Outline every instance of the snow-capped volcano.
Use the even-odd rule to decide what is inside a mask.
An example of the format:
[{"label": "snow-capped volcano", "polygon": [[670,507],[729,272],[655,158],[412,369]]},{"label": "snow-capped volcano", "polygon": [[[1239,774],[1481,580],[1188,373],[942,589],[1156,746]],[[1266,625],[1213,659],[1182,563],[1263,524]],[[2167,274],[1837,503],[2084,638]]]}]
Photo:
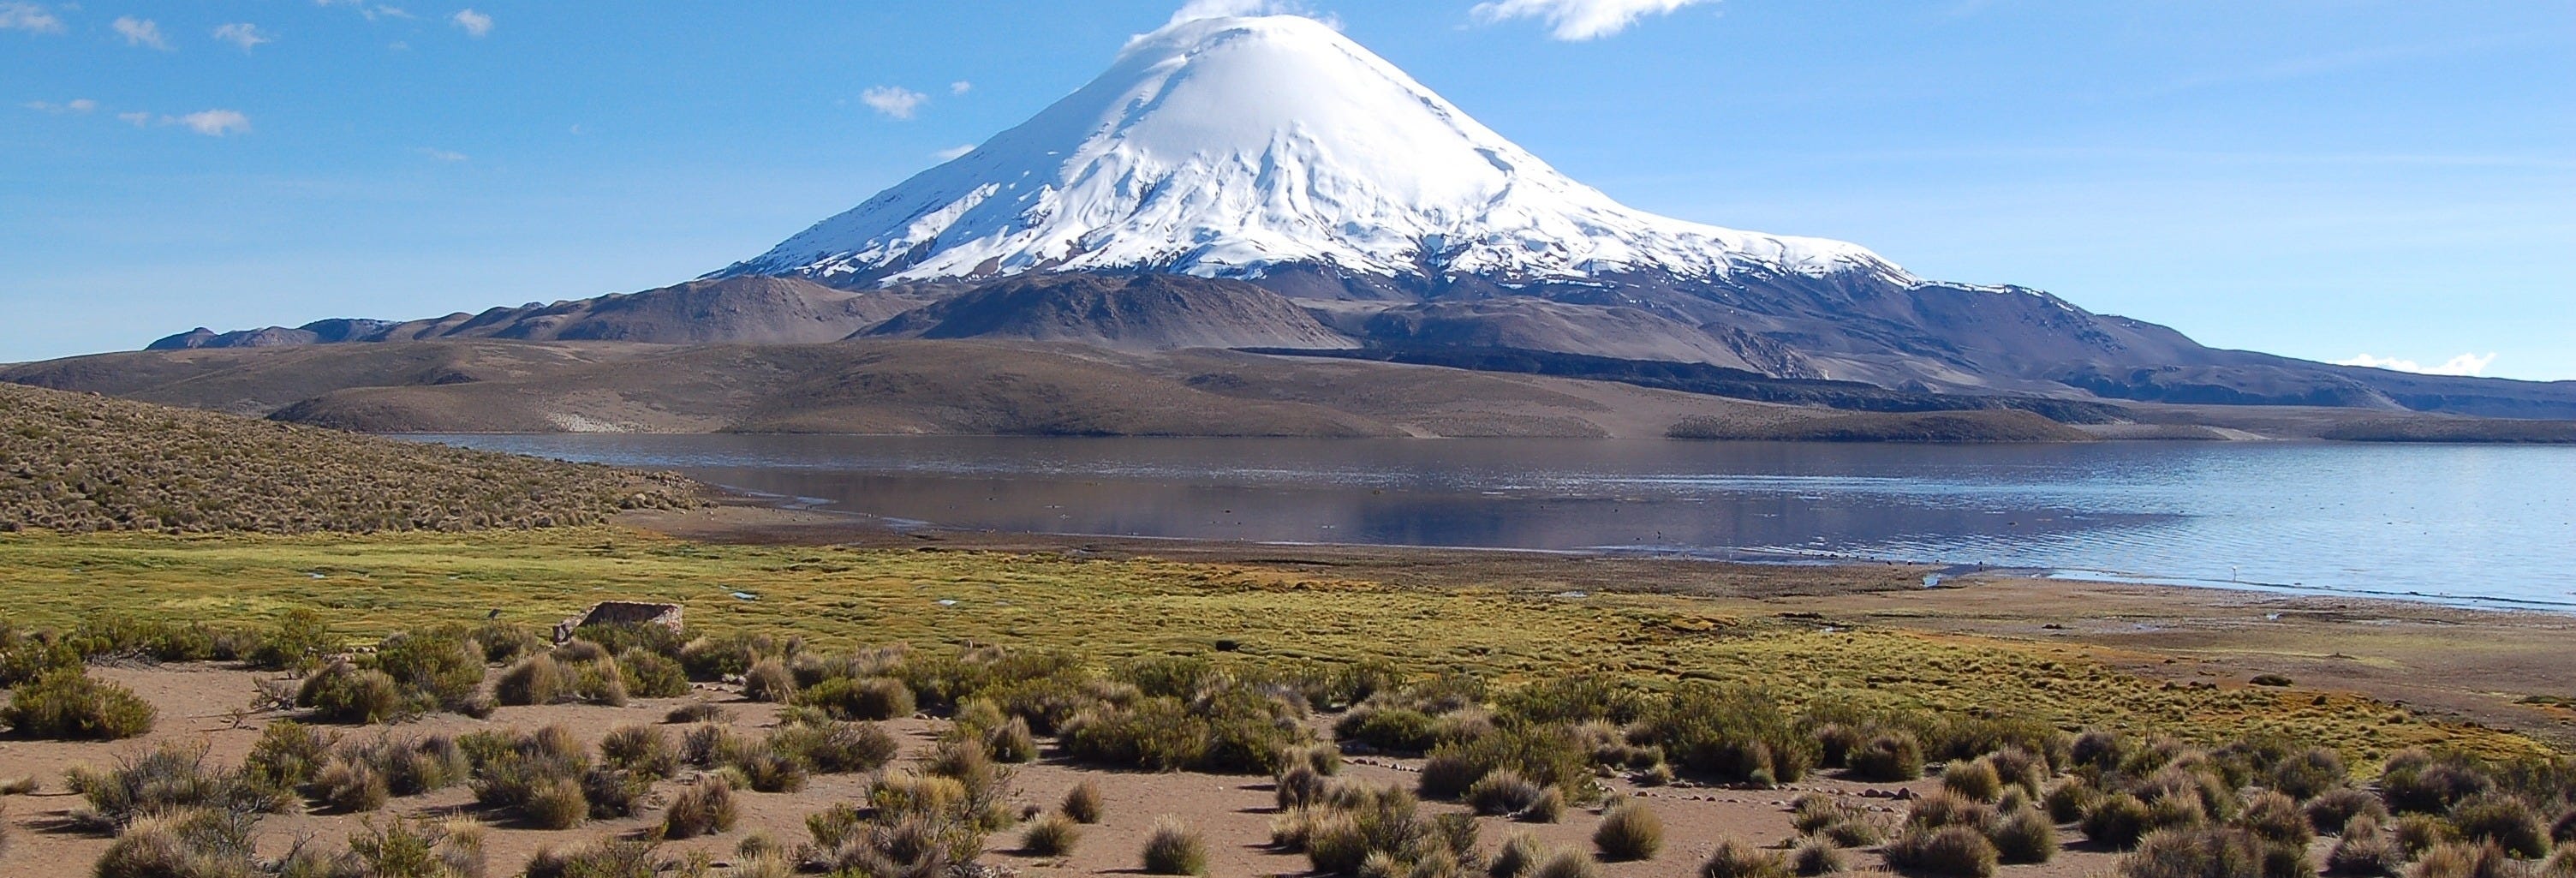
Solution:
[{"label": "snow-capped volcano", "polygon": [[1031,271],[1151,271],[1254,279],[1287,264],[1367,276],[1544,282],[1647,273],[1711,281],[1742,270],[1815,277],[1855,272],[1905,284],[1903,271],[1854,243],[1740,232],[1632,210],[1565,176],[1329,26],[1295,15],[1184,20],[1134,40],[1102,76],[1015,128],[719,274],[798,275],[840,286],[999,276]]}]

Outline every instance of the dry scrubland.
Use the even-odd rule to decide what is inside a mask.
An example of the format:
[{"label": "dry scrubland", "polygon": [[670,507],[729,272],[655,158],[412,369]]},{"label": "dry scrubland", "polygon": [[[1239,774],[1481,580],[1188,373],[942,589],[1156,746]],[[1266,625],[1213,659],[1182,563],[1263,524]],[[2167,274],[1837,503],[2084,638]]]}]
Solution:
[{"label": "dry scrubland", "polygon": [[695,487],[678,478],[410,443],[94,396],[0,384],[0,532],[40,529],[62,532],[118,531],[306,533],[549,527],[594,524],[621,509],[681,507],[695,502]]},{"label": "dry scrubland", "polygon": [[[13,840],[0,873],[138,875],[784,874],[799,869],[848,875],[1080,874],[1145,868],[1217,874],[1759,876],[1889,868],[1936,875],[2305,876],[2319,869],[2438,878],[2568,870],[2570,762],[2532,739],[2343,695],[2287,687],[2152,683],[2052,645],[1840,625],[1795,615],[1724,617],[1688,596],[1402,587],[1238,566],[953,552],[702,545],[604,527],[520,533],[343,537],[18,536],[0,540],[0,576],[13,598],[0,672],[13,687],[0,774],[31,773],[44,794],[1,798]],[[605,628],[551,650],[528,632],[605,597],[687,603],[691,635]],[[31,739],[128,736],[140,712],[153,731],[114,744]],[[68,785],[58,765],[89,763]]]}]

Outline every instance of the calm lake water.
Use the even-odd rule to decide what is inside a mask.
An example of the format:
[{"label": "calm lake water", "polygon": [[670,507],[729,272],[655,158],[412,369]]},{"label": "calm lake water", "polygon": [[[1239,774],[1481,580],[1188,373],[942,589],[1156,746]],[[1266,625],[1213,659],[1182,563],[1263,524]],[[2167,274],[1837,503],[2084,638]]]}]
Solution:
[{"label": "calm lake water", "polygon": [[707,481],[915,527],[1264,541],[1643,552],[1757,560],[1852,558],[2042,569],[2069,576],[2407,598],[2490,606],[2576,610],[2576,448],[2225,443],[2110,443],[1982,447],[1581,440],[1364,440],[550,435],[421,437],[462,446],[685,472]]}]

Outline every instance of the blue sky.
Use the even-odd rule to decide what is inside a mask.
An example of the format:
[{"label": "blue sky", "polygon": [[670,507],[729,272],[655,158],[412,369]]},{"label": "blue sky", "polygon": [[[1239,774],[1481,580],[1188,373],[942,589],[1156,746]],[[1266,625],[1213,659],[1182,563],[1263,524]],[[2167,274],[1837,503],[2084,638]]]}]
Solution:
[{"label": "blue sky", "polygon": [[[1736,228],[1856,240],[1928,277],[2043,287],[2091,309],[2170,324],[2208,343],[2328,360],[2371,355],[2435,366],[2467,353],[2491,376],[2576,380],[2576,7],[2564,2],[2165,2],[1535,0],[1318,3],[1349,34],[1570,174],[1643,209]],[[0,310],[0,361],[137,347],[169,331],[301,323],[327,316],[417,317],[667,285],[742,259],[1031,114],[1096,75],[1126,38],[1169,19],[1180,0],[635,3],[387,0],[0,0]]]}]

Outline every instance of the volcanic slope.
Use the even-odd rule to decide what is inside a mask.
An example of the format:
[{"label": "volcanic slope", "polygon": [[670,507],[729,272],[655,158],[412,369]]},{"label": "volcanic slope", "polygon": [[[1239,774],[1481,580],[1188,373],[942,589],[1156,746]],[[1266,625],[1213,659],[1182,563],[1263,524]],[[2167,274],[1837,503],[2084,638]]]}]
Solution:
[{"label": "volcanic slope", "polygon": [[696,487],[679,478],[428,445],[96,396],[0,383],[0,532],[39,529],[72,532],[124,530],[184,533],[242,531],[279,533],[521,528],[595,523],[622,509],[685,506],[695,503]]}]

